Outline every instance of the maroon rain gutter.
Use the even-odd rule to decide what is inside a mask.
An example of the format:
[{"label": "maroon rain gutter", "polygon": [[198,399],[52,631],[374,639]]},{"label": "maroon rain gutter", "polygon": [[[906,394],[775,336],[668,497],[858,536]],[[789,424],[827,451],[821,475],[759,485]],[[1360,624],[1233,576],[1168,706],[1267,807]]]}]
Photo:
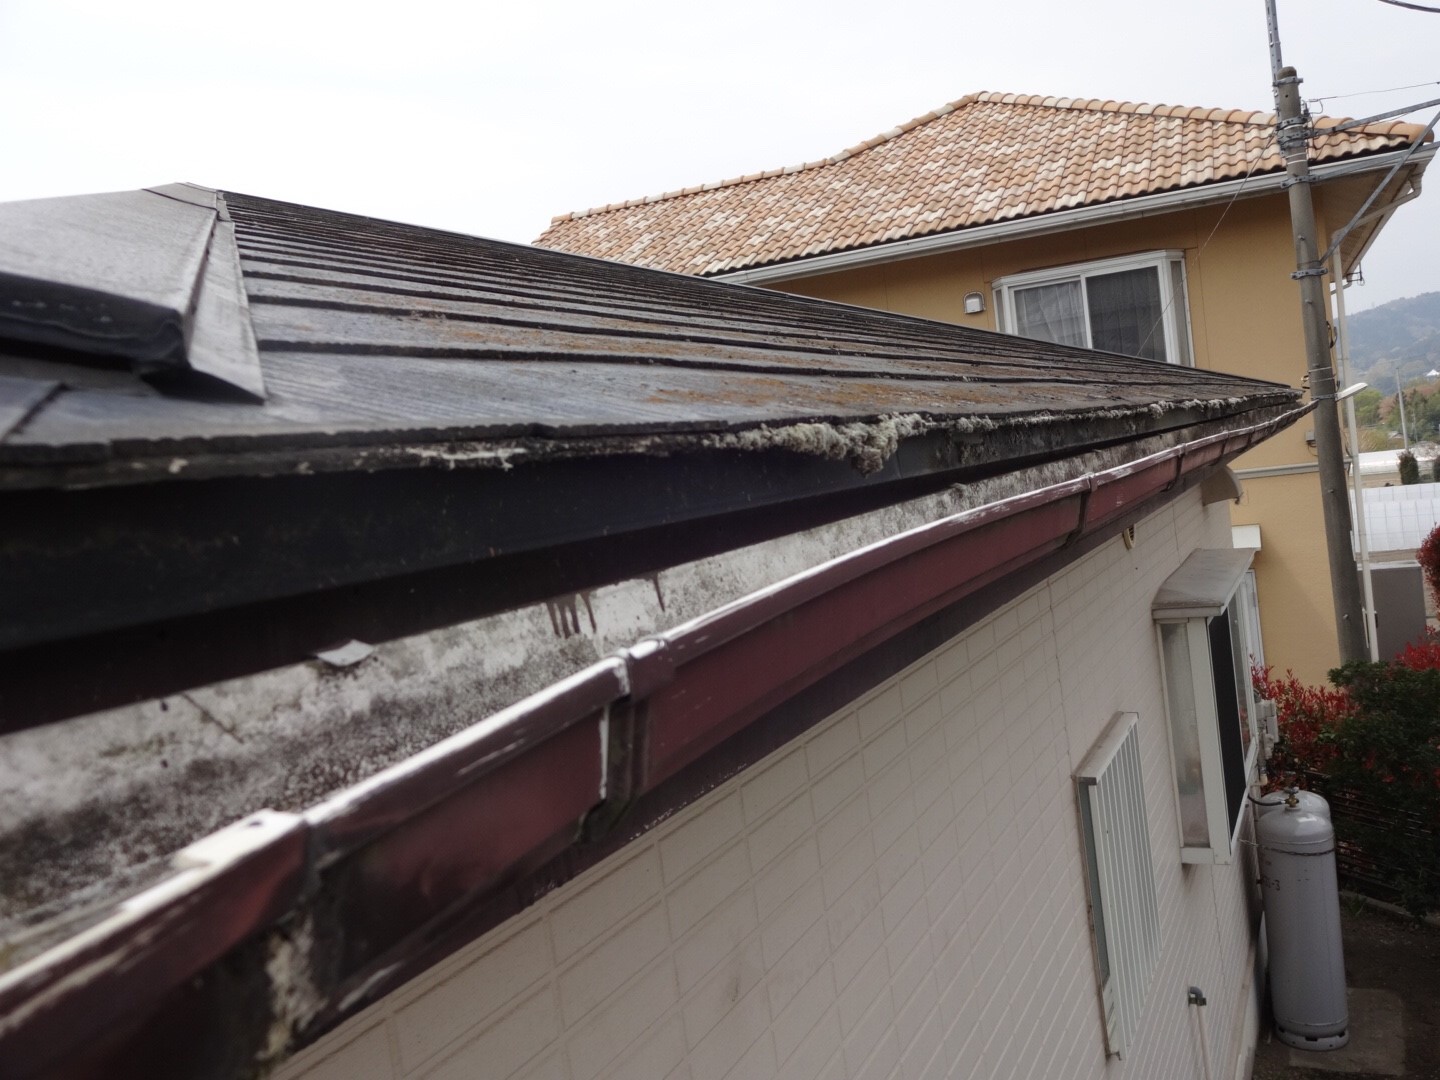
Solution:
[{"label": "maroon rain gutter", "polygon": [[826,675],[949,605],[1120,521],[1136,507],[1231,459],[1310,411],[1303,405],[1255,425],[1190,441],[1126,464],[955,514],[839,557],[632,646],[297,814],[262,812],[187,847],[174,858],[174,875],[121,904],[103,921],[0,977],[0,1071],[7,1077],[101,1075],[130,1038],[164,1037],[144,1026],[172,992],[297,909],[316,911],[315,897],[326,897],[325,915],[342,929],[324,979],[307,972],[321,999],[286,1018],[278,986],[271,997],[276,1016],[309,1040],[433,963],[456,914],[575,844],[581,823],[626,806]]}]

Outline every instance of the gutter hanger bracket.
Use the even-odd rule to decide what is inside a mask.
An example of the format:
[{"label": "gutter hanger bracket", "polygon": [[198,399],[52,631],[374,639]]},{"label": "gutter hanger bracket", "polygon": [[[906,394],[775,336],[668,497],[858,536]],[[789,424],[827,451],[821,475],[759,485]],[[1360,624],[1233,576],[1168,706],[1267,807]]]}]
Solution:
[{"label": "gutter hanger bracket", "polygon": [[1185,473],[1185,463],[1187,447],[1185,444],[1181,444],[1175,458],[1176,469],[1174,478],[1169,483],[1164,490],[1169,491],[1173,489],[1181,480]]},{"label": "gutter hanger bracket", "polygon": [[1097,485],[1094,475],[1085,476],[1085,485],[1079,493],[1080,499],[1080,505],[1075,527],[1065,537],[1060,546],[1062,550],[1071,546],[1076,543],[1085,535],[1089,519],[1090,504]]},{"label": "gutter hanger bracket", "polygon": [[643,708],[632,701],[626,700],[607,705],[605,720],[602,726],[602,799],[585,815],[580,824],[577,839],[583,843],[594,843],[606,837],[625,816],[634,802],[641,785],[641,771],[645,749]]}]

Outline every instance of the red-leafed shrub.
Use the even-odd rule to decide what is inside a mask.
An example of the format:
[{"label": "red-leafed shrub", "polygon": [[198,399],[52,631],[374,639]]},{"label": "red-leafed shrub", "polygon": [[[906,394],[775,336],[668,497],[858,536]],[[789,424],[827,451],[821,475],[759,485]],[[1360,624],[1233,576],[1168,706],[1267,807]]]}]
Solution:
[{"label": "red-leafed shrub", "polygon": [[1440,606],[1440,525],[1436,525],[1427,535],[1417,551],[1417,559],[1421,566],[1425,579],[1437,606]]},{"label": "red-leafed shrub", "polygon": [[1328,773],[1335,757],[1335,732],[1353,712],[1350,697],[1344,690],[1309,686],[1301,682],[1288,670],[1282,678],[1273,676],[1271,667],[1257,668],[1252,671],[1255,694],[1260,699],[1273,701],[1276,705],[1280,742],[1272,759],[1277,782],[1282,778],[1279,774],[1299,771]]},{"label": "red-leafed shrub", "polygon": [[[1432,633],[1388,662],[1354,661],[1329,673],[1334,688],[1305,686],[1290,673],[1276,679],[1268,668],[1252,671],[1256,696],[1275,702],[1281,740],[1270,762],[1277,781],[1296,773],[1310,776],[1331,800],[1343,849],[1363,855],[1379,880],[1415,915],[1440,909],[1440,637]],[[1365,807],[1364,813],[1341,814],[1345,808]]]},{"label": "red-leafed shrub", "polygon": [[1440,635],[1433,629],[1427,628],[1425,638],[1418,642],[1407,644],[1403,650],[1396,658],[1396,663],[1405,668],[1416,671],[1440,669]]}]

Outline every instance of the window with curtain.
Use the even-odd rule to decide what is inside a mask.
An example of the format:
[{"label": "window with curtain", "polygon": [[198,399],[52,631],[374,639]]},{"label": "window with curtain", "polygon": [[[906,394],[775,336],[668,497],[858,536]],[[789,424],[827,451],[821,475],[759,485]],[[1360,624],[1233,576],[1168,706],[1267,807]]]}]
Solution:
[{"label": "window with curtain", "polygon": [[996,309],[1001,330],[1026,337],[1177,364],[1191,365],[1191,356],[1183,252],[1167,251],[1009,276],[995,281]]}]

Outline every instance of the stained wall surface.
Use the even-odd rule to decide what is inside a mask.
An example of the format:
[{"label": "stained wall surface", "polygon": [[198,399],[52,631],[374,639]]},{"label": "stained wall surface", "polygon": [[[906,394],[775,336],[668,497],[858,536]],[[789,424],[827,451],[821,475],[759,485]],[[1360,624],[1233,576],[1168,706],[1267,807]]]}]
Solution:
[{"label": "stained wall surface", "polygon": [[[1226,508],[1204,508],[1193,491],[1139,525],[1133,550],[1116,538],[1013,602],[290,1060],[283,1080],[384,1080],[473,1077],[525,1080],[790,1080],[1202,1076],[1198,1019],[1185,990],[1199,985],[1208,997],[1204,1026],[1216,1077],[1244,1076],[1255,1035],[1253,866],[1246,848],[1234,866],[1182,866],[1151,600],[1160,584],[1195,546],[1229,546]],[[1106,1059],[1089,930],[1072,772],[1114,714],[1137,712],[1163,944],[1136,1044],[1126,1060]]]}]

